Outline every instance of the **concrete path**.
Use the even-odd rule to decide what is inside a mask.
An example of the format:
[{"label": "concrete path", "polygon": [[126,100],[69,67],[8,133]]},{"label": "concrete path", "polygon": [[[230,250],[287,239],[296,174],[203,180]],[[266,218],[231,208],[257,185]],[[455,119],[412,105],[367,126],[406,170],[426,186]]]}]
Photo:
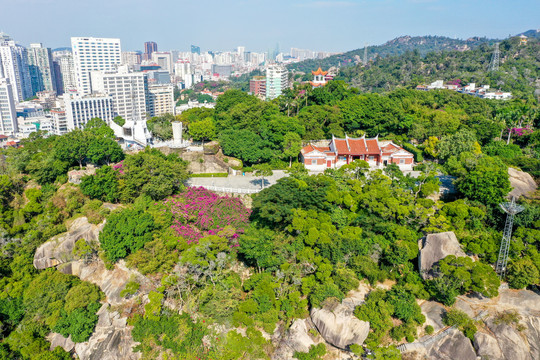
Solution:
[{"label": "concrete path", "polygon": [[[187,186],[211,186],[244,189],[248,189],[257,190],[263,188],[261,178],[248,174],[244,176],[240,175],[234,176],[230,176],[226,178],[219,177],[211,178],[190,178],[187,182]],[[289,175],[282,170],[274,170],[273,175],[269,177],[265,177],[264,187],[270,186],[276,183],[278,179]]]}]

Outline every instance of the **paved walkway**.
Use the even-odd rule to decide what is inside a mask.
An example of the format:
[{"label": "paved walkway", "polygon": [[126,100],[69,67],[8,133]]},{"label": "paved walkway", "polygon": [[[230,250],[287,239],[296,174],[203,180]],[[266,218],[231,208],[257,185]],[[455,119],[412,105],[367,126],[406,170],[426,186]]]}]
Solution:
[{"label": "paved walkway", "polygon": [[[263,188],[261,178],[248,173],[244,177],[240,172],[240,175],[224,177],[208,177],[210,178],[202,177],[190,178],[187,182],[187,186],[207,186],[236,189],[259,190]],[[264,188],[272,185],[276,183],[278,179],[288,176],[286,172],[282,170],[273,170],[273,175],[269,177],[265,177],[264,184]],[[421,173],[417,171],[409,171],[404,174],[410,173],[412,177],[416,177]],[[323,172],[316,172],[312,171],[309,175],[316,175]]]},{"label": "paved walkway", "polygon": [[[230,176],[226,178],[221,177],[209,178],[191,178],[186,182],[190,186],[209,186],[244,189],[250,189],[257,190],[262,188],[262,178],[247,174],[244,176],[240,175],[234,176]],[[264,187],[270,186],[276,183],[278,179],[289,175],[282,170],[274,170],[273,175],[269,177],[265,177]]]}]

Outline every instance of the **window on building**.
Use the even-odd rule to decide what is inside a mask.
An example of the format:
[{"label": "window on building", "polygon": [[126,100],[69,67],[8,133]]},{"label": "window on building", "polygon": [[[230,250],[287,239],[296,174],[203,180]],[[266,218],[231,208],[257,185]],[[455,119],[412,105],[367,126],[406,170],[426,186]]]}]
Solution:
[{"label": "window on building", "polygon": [[405,159],[400,159],[399,162],[401,164],[405,164]]},{"label": "window on building", "polygon": [[373,156],[369,156],[369,160],[372,161],[376,160],[375,159],[375,157]]},{"label": "window on building", "polygon": [[312,165],[316,165],[317,164],[317,160],[316,159],[312,159],[311,162]]}]

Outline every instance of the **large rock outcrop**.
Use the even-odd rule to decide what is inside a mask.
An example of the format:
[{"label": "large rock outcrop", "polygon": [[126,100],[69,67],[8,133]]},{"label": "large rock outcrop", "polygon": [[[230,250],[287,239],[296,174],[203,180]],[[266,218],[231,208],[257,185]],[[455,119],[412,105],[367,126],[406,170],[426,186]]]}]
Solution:
[{"label": "large rock outcrop", "polygon": [[429,348],[427,352],[427,358],[433,360],[476,360],[477,356],[472,345],[470,340],[464,336],[462,332],[456,329],[451,329],[448,334],[448,335],[434,342]]},{"label": "large rock outcrop", "polygon": [[285,335],[282,337],[277,345],[277,349],[272,356],[272,360],[290,360],[295,352],[308,352],[310,347],[317,344],[309,333],[309,331],[313,325],[309,319],[299,319],[295,320]]},{"label": "large rock outcrop", "polygon": [[61,272],[79,277],[82,280],[96,284],[106,295],[105,302],[98,312],[99,319],[94,332],[87,342],[75,344],[68,338],[64,338],[61,334],[51,333],[48,337],[52,344],[51,349],[61,345],[66,351],[74,351],[80,360],[110,360],[123,359],[130,360],[139,359],[141,355],[137,353],[133,353],[132,348],[136,345],[131,336],[131,327],[127,326],[127,318],[123,317],[116,311],[110,311],[111,306],[121,306],[126,300],[119,295],[128,282],[134,280],[138,282],[142,288],[151,288],[150,280],[135,270],[128,269],[123,260],[119,261],[112,270],[107,270],[101,259],[95,258],[90,261],[78,260],[73,256],[73,249],[78,239],[84,239],[88,242],[99,242],[99,233],[103,230],[104,223],[97,225],[90,224],[85,216],[74,220],[69,226],[68,231],[53,238],[39,247],[34,257],[34,265],[37,269],[41,269],[56,266]]},{"label": "large rock outcrop", "polygon": [[423,313],[426,318],[426,321],[424,325],[425,326],[429,325],[433,326],[435,332],[437,332],[445,327],[443,321],[443,317],[446,312],[445,308],[442,304],[432,301],[425,301],[421,306],[422,315]]},{"label": "large rock outcrop", "polygon": [[[434,359],[449,360],[464,359],[517,360],[527,360],[540,359],[540,295],[534,292],[526,290],[517,290],[501,289],[498,297],[492,299],[473,295],[459,296],[454,306],[467,312],[470,316],[483,323],[478,329],[473,342],[466,338],[457,329],[452,329],[436,334],[434,338],[425,337],[414,343],[402,345],[408,359]],[[426,316],[426,325],[440,324],[440,317],[443,310],[442,305],[432,302],[423,302],[422,311]],[[417,351],[416,357],[412,351]],[[507,314],[516,314],[511,317]]]},{"label": "large rock outcrop", "polygon": [[39,269],[43,269],[59,265],[60,264],[69,262],[74,260],[73,251],[76,242],[81,239],[85,239],[87,242],[98,241],[99,233],[103,228],[104,223],[98,225],[90,224],[85,216],[76,219],[70,224],[67,232],[58,235],[41,245],[36,251],[33,263],[35,268]]},{"label": "large rock outcrop", "polygon": [[425,280],[433,275],[432,270],[433,266],[448,255],[454,255],[458,257],[466,256],[459,243],[454,232],[441,232],[443,233],[429,234],[424,238],[419,241],[419,247],[420,251],[419,256],[419,265],[420,273]]},{"label": "large rock outcrop", "polygon": [[511,184],[512,190],[508,195],[509,198],[516,197],[516,199],[521,196],[528,197],[533,192],[537,189],[537,185],[532,176],[525,172],[512,168],[508,168],[509,179]]},{"label": "large rock outcrop", "polygon": [[59,266],[59,271],[67,274],[74,275],[85,281],[95,284],[105,293],[107,302],[112,305],[119,305],[123,303],[124,299],[120,296],[120,292],[124,289],[127,283],[132,280],[136,281],[143,287],[148,284],[149,285],[150,281],[136,270],[127,268],[123,260],[119,261],[112,270],[107,270],[102,260],[98,259],[90,263],[86,263],[81,260],[75,261]]},{"label": "large rock outcrop", "polygon": [[476,334],[474,344],[478,355],[492,359],[532,360],[535,359],[540,359],[540,317],[536,316],[526,316],[521,318],[518,324],[507,324],[502,322],[498,322],[495,317],[488,318],[485,322],[488,332],[480,332]]},{"label": "large rock outcrop", "polygon": [[362,321],[355,317],[350,309],[342,304],[332,307],[325,307],[321,309],[315,308],[311,309],[311,318],[317,329],[325,341],[338,348],[345,349],[352,344],[362,344],[368,335],[369,331],[369,322]]},{"label": "large rock outcrop", "polygon": [[135,353],[131,350],[138,344],[132,340],[131,333],[132,327],[127,325],[127,319],[120,317],[118,312],[110,310],[109,304],[104,304],[97,313],[99,318],[94,332],[87,342],[79,343],[74,343],[70,338],[66,338],[60,334],[56,333],[49,334],[47,338],[51,343],[51,351],[58,346],[69,352],[75,351],[79,359],[84,360],[115,360],[119,359],[132,360],[136,360],[141,357],[141,353]]},{"label": "large rock outcrop", "polygon": [[141,353],[133,353],[132,348],[138,344],[132,340],[131,333],[131,327],[127,326],[126,319],[121,317],[118,313],[110,310],[108,304],[104,304],[100,309],[97,314],[99,318],[95,331],[88,341],[83,343],[79,343],[75,345],[75,351],[81,360],[115,360],[119,359],[128,360],[135,360],[141,358]]},{"label": "large rock outcrop", "polygon": [[[489,315],[484,318],[485,328],[475,334],[474,345],[478,356],[486,357],[490,359],[527,360],[540,359],[540,296],[532,291],[524,290],[501,290],[499,298],[476,302],[472,302],[471,306],[474,310],[483,309],[488,309]],[[507,321],[501,320],[502,311],[515,312],[517,316],[516,321]]]},{"label": "large rock outcrop", "polygon": [[292,359],[294,352],[305,352],[309,351],[310,346],[325,342],[334,345],[327,348],[329,358],[350,359],[351,353],[347,350],[341,350],[354,343],[362,344],[369,331],[369,323],[358,320],[353,314],[354,309],[363,303],[366,296],[371,289],[367,283],[361,282],[358,288],[349,292],[341,304],[328,305],[323,309],[314,309],[311,313],[311,317],[296,320],[282,337],[273,342],[276,349],[272,355],[272,360],[287,360]]},{"label": "large rock outcrop", "polygon": [[46,336],[46,338],[51,344],[50,351],[54,350],[58,346],[62,347],[65,351],[70,352],[74,349],[75,345],[75,343],[71,340],[71,336],[67,338],[62,335],[58,333],[53,332]]}]

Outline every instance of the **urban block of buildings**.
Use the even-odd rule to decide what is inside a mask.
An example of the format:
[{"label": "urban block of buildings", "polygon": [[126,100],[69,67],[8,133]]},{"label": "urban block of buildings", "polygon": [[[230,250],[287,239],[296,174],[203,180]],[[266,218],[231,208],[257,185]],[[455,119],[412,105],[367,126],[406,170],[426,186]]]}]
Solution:
[{"label": "urban block of buildings", "polygon": [[464,86],[460,86],[456,84],[444,84],[444,80],[438,80],[428,85],[418,85],[415,89],[426,91],[438,89],[444,89],[451,90],[470,95],[476,96],[482,98],[488,99],[503,100],[508,100],[512,98],[511,92],[493,91],[489,91],[490,87],[489,85],[483,85],[477,88],[475,83],[470,83]]},{"label": "urban block of buildings", "polygon": [[[190,51],[158,51],[158,44],[153,41],[145,42],[143,51],[122,51],[120,38],[71,37],[71,48],[61,48],[54,51],[40,43],[32,43],[28,48],[19,44],[6,34],[0,32],[0,135],[8,136],[12,139],[26,137],[38,130],[59,135],[74,129],[83,128],[90,119],[98,117],[104,120],[120,138],[143,146],[147,144],[149,134],[146,128],[146,119],[170,113],[179,113],[192,107],[211,107],[216,104],[191,102],[175,107],[175,88],[182,89],[190,88],[202,81],[220,81],[245,74],[257,69],[266,71],[266,76],[254,78],[251,82],[251,93],[268,100],[278,97],[289,86],[288,72],[284,64],[314,58],[323,58],[332,54],[292,48],[289,54],[279,52],[279,46],[267,52],[251,52],[242,45],[231,51],[202,51],[200,46],[192,45]],[[126,125],[120,128],[113,120],[117,115],[125,119]],[[211,96],[215,99],[219,93],[212,91]]]}]

